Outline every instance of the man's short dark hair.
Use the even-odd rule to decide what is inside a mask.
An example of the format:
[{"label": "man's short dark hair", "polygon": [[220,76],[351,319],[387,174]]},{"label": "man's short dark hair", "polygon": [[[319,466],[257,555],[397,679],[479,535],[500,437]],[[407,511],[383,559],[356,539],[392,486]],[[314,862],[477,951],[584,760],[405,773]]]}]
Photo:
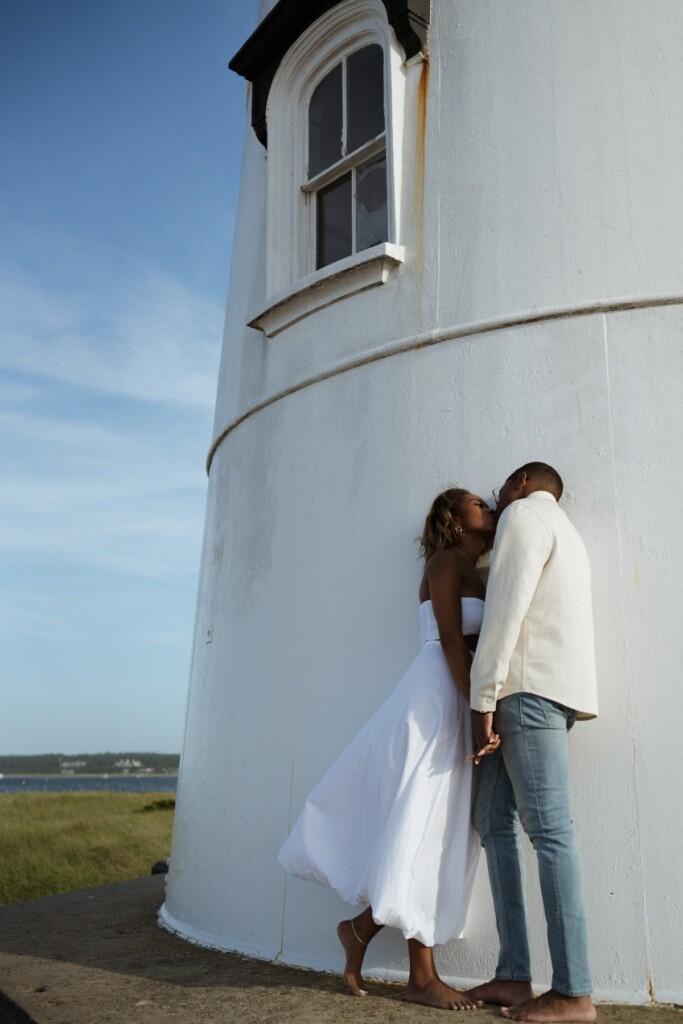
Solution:
[{"label": "man's short dark hair", "polygon": [[559,500],[563,491],[563,483],[559,474],[554,468],[547,464],[540,462],[531,462],[522,466],[510,475],[509,479],[515,479],[519,477],[521,473],[525,473],[527,478],[537,480],[546,484],[548,490]]}]

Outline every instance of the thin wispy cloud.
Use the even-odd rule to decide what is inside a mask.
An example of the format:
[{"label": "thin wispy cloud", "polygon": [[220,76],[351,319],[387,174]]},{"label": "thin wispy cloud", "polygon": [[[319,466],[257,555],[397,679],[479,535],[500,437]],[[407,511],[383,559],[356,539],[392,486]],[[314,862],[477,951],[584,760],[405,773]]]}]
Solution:
[{"label": "thin wispy cloud", "polygon": [[[204,458],[209,443],[223,316],[222,308],[160,271],[148,268],[116,282],[107,267],[97,281],[92,263],[87,265],[88,289],[58,292],[54,284],[9,267],[0,286],[0,432],[3,438],[0,460],[4,480],[0,496],[0,550],[35,553],[120,573],[164,579],[185,579],[196,574],[196,532],[205,492]],[[79,267],[74,265],[71,280],[79,281]]]},{"label": "thin wispy cloud", "polygon": [[204,296],[192,293],[183,283],[156,269],[147,267],[117,281],[108,277],[65,295],[62,290],[15,268],[4,268],[0,282],[0,368],[48,378],[61,383],[89,388],[107,394],[150,402],[173,402],[210,410],[214,401],[217,354],[222,330],[223,308]]},{"label": "thin wispy cloud", "polygon": [[[209,446],[223,311],[158,269],[114,279],[110,268],[88,263],[89,289],[57,287],[49,274],[29,276],[12,266],[0,286],[0,557],[0,648],[3,652],[0,678],[7,688],[3,704],[11,713],[0,730],[2,749],[81,749],[137,745],[178,748],[190,645],[206,488],[205,455]],[[30,709],[39,704],[48,716],[35,728]],[[98,693],[96,720],[81,714]],[[160,697],[172,691],[173,700],[159,717]],[[130,722],[130,707],[140,708],[135,724]],[[9,725],[22,731],[19,748]],[[82,276],[74,263],[72,281]]]}]

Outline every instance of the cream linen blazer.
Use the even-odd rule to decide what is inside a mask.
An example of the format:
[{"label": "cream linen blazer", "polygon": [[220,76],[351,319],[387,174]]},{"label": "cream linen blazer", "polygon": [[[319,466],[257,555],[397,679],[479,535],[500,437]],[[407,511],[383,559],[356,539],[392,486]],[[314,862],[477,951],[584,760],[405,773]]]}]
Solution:
[{"label": "cream linen blazer", "polygon": [[471,671],[471,707],[478,712],[495,711],[496,701],[518,692],[530,693],[560,703],[577,711],[579,718],[594,718],[598,713],[592,610],[590,568],[586,551],[579,534],[550,492],[538,491],[507,506],[499,521],[491,561],[482,627]]}]

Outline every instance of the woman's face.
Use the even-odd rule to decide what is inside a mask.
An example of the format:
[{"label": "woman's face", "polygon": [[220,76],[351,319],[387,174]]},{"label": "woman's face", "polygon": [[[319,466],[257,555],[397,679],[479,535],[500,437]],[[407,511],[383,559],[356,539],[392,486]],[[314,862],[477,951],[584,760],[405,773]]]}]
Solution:
[{"label": "woman's face", "polygon": [[486,536],[491,536],[495,532],[496,518],[495,511],[479,496],[470,493],[463,501],[458,518],[464,532],[479,532]]}]

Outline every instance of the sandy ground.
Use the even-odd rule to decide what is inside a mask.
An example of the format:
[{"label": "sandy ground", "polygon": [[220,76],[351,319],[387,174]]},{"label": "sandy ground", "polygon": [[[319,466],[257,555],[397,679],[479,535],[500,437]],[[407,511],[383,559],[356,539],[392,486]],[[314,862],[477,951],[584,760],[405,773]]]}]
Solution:
[{"label": "sandy ground", "polygon": [[[338,977],[201,949],[189,945],[158,928],[155,916],[163,898],[163,876],[148,878],[0,907],[0,1024],[200,1024],[216,1022],[223,1024],[351,1024],[434,1024],[448,1018],[445,1012],[402,1003],[402,986],[369,982],[370,996],[362,1000],[345,995]],[[600,1006],[598,1020],[605,1024],[683,1024],[683,1010],[670,1007]],[[469,1024],[482,1024],[500,1019],[495,1008],[463,1014]]]}]

